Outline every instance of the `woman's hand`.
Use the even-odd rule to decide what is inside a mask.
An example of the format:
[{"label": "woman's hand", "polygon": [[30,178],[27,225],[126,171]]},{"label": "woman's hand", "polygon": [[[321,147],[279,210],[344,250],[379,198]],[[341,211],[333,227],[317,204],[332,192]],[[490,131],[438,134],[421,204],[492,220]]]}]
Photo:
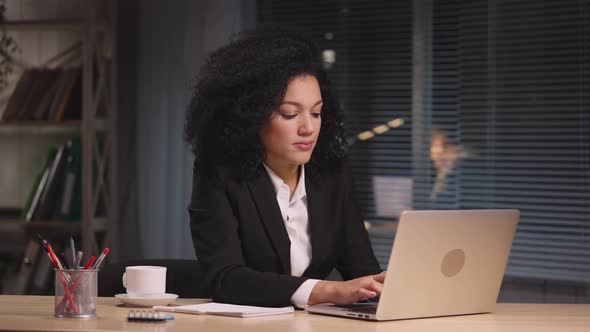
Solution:
[{"label": "woman's hand", "polygon": [[347,281],[319,281],[313,288],[308,301],[309,306],[320,303],[333,303],[339,305],[345,305],[360,301],[366,300],[375,297],[381,293],[386,273],[382,273],[358,278]]}]

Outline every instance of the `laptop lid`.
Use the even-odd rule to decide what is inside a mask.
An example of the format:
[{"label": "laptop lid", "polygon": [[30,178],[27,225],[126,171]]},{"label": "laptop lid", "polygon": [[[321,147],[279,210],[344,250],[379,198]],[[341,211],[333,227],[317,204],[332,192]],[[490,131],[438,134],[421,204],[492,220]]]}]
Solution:
[{"label": "laptop lid", "polygon": [[493,312],[495,306],[507,263],[519,216],[519,210],[447,210],[445,211],[404,211],[400,218],[389,262],[387,275],[376,313],[376,320],[386,320]]}]

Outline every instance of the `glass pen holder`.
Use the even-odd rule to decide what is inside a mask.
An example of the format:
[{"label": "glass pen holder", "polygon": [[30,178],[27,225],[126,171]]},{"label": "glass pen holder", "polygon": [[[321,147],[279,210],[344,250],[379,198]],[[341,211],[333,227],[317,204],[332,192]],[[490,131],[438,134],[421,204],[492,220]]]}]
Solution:
[{"label": "glass pen holder", "polygon": [[87,318],[96,316],[97,287],[98,269],[81,269],[77,270],[67,269],[55,269],[55,305],[54,316],[62,318]]}]

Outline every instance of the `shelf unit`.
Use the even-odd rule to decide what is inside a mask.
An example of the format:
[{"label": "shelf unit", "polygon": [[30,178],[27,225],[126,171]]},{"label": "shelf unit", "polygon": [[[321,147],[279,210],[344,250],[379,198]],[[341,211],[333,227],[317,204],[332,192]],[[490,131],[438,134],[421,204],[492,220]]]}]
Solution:
[{"label": "shelf unit", "polygon": [[[79,222],[52,220],[36,220],[30,223],[25,223],[21,220],[3,220],[1,224],[5,227],[16,227],[23,228],[28,235],[33,235],[37,233],[41,233],[49,235],[49,237],[58,236],[63,233],[68,234],[76,235],[80,234],[81,227]],[[97,227],[97,231],[101,230],[104,231],[104,218],[100,223],[100,227]]]},{"label": "shelf unit", "polygon": [[77,30],[86,24],[83,20],[21,20],[19,21],[5,21],[2,25],[6,30],[21,31],[55,30]]},{"label": "shelf unit", "polygon": [[[0,122],[0,135],[57,134],[81,134],[82,140],[82,219],[78,222],[51,220],[37,220],[27,223],[20,220],[2,220],[1,224],[7,227],[14,225],[22,227],[27,234],[41,233],[59,235],[79,234],[85,254],[97,254],[103,249],[98,247],[97,236],[103,236],[103,246],[111,247],[112,257],[117,255],[116,213],[117,209],[116,182],[116,104],[116,2],[92,0],[87,2],[86,12],[84,20],[39,20],[7,21],[2,23],[2,27],[8,31],[53,31],[68,30],[78,32],[82,46],[82,119],[78,121],[50,122],[38,121],[16,122]],[[101,198],[104,202],[106,215],[98,215],[98,205]],[[102,17],[97,16],[99,11],[106,14]]]},{"label": "shelf unit", "polygon": [[0,122],[0,137],[4,135],[21,134],[19,135],[32,134],[77,134],[81,133],[82,121],[66,121],[53,123],[44,121],[23,121],[21,122]]}]

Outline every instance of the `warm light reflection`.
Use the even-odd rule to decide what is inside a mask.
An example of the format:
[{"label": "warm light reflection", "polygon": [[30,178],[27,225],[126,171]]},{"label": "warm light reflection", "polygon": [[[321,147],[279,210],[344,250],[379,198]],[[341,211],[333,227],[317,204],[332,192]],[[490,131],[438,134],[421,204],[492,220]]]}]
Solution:
[{"label": "warm light reflection", "polygon": [[431,193],[431,199],[436,199],[439,193],[443,192],[446,188],[448,178],[461,161],[465,158],[473,155],[461,145],[457,145],[450,143],[448,137],[439,130],[435,128],[432,132],[431,136],[430,155],[433,165],[436,171],[436,178]]},{"label": "warm light reflection", "polygon": [[396,128],[404,124],[405,120],[402,118],[397,118],[395,119],[390,121],[385,124],[384,124],[377,126],[370,131],[366,131],[361,133],[357,135],[357,139],[362,140],[367,140],[374,137],[377,134],[382,134],[388,131],[392,128]]},{"label": "warm light reflection", "polygon": [[357,135],[357,138],[360,140],[367,140],[375,136],[376,135],[372,132],[370,131],[366,131]]},{"label": "warm light reflection", "polygon": [[372,131],[377,134],[381,134],[386,132],[391,129],[386,125],[382,125],[375,127]]},{"label": "warm light reflection", "polygon": [[388,122],[387,124],[392,128],[396,128],[404,124],[405,122],[402,118],[398,118]]}]

